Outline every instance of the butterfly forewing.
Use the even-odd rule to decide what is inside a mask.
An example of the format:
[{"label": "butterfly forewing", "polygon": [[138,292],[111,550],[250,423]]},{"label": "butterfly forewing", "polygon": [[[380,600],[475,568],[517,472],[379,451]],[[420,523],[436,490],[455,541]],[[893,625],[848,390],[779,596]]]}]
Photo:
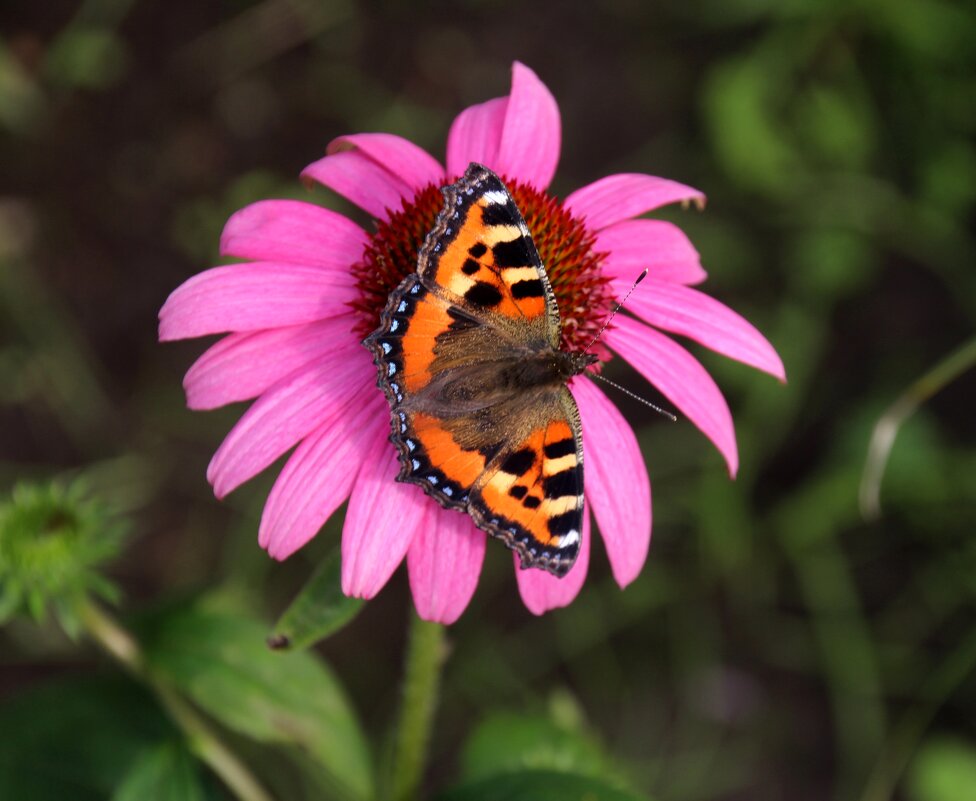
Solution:
[{"label": "butterfly forewing", "polygon": [[469,312],[493,318],[505,329],[517,329],[521,339],[548,342],[553,348],[558,344],[560,331],[558,308],[547,275],[525,222],[509,192],[495,174],[480,165],[472,165],[459,182],[444,188],[445,208],[420,251],[418,271],[426,287],[445,296]]}]

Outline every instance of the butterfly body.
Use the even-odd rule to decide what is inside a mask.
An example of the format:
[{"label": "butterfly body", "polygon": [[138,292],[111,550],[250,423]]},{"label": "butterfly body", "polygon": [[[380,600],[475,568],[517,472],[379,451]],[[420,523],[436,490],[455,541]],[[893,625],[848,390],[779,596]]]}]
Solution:
[{"label": "butterfly body", "polygon": [[374,355],[379,381],[391,407],[392,435],[402,465],[398,480],[417,484],[445,507],[467,512],[478,526],[520,554],[522,567],[539,567],[561,577],[571,567],[579,549],[583,509],[583,463],[579,412],[565,383],[597,360],[595,356],[560,350],[559,312],[549,281],[523,218],[500,178],[474,163],[457,183],[442,188],[446,204],[420,251],[417,268],[391,294],[377,330],[363,342]]}]

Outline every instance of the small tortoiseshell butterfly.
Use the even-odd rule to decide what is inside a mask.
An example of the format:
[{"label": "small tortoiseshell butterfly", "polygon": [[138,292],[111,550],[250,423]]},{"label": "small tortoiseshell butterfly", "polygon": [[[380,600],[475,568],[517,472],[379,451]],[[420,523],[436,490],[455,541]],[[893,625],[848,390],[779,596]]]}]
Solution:
[{"label": "small tortoiseshell butterfly", "polygon": [[579,551],[583,510],[583,459],[579,411],[565,383],[597,360],[597,356],[560,350],[561,325],[557,304],[546,272],[521,213],[502,181],[486,167],[472,163],[458,182],[442,188],[445,204],[419,253],[417,269],[391,293],[378,329],[363,341],[373,354],[382,388],[392,409],[392,436],[402,468],[396,480],[418,484],[444,507],[468,512],[475,524],[520,554],[522,568],[539,567],[561,577],[571,568]]}]

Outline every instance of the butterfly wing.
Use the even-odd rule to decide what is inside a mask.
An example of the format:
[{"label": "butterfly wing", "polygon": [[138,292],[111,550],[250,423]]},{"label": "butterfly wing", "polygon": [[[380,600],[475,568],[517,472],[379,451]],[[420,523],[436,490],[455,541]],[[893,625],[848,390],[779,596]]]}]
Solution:
[{"label": "butterfly wing", "polygon": [[[458,445],[440,423],[446,415],[456,419],[465,409],[452,403],[452,388],[464,392],[470,376],[480,374],[479,366],[485,354],[501,346],[491,338],[490,329],[461,315],[450,303],[428,291],[416,274],[408,277],[392,295],[381,317],[381,326],[363,342],[372,351],[379,370],[379,385],[384,391],[392,411],[392,441],[398,449],[401,466],[399,480],[417,484],[447,508],[466,509],[469,491],[486,467],[487,456],[474,447]],[[472,341],[470,333],[476,330],[483,334],[481,343]],[[483,409],[490,402],[481,401],[476,404]],[[474,388],[468,386],[467,391],[473,398]]]},{"label": "butterfly wing", "polygon": [[523,416],[523,436],[509,440],[515,446],[498,454],[478,479],[470,494],[468,510],[478,526],[502,540],[520,555],[522,568],[540,567],[558,576],[565,575],[573,564],[579,551],[584,506],[582,441],[578,410],[570,391],[565,386],[547,390],[546,395],[526,397],[532,406],[523,406],[521,398],[514,414]]},{"label": "butterfly wing", "polygon": [[426,287],[470,314],[489,321],[520,341],[558,346],[561,331],[558,308],[548,277],[523,217],[503,182],[486,167],[472,163],[458,182],[443,188],[445,206],[420,251],[417,271]]}]

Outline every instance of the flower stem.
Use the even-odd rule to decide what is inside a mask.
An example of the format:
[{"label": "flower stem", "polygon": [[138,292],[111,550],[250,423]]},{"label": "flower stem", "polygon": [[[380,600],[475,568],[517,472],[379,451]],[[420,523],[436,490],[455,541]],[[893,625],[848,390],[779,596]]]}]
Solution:
[{"label": "flower stem", "polygon": [[186,737],[190,750],[218,776],[240,801],[274,801],[246,766],[221,740],[216,732],[193,708],[189,703],[150,670],[145,663],[142,652],[135,638],[112,616],[89,599],[81,604],[79,616],[89,635],[108,653],[125,667],[129,672],[149,686],[171,719]]},{"label": "flower stem", "polygon": [[396,801],[414,801],[424,774],[431,728],[436,705],[441,671],[446,656],[445,627],[441,624],[426,622],[412,614],[409,631],[409,640],[405,666],[402,705],[394,743],[392,787],[392,798]]}]

